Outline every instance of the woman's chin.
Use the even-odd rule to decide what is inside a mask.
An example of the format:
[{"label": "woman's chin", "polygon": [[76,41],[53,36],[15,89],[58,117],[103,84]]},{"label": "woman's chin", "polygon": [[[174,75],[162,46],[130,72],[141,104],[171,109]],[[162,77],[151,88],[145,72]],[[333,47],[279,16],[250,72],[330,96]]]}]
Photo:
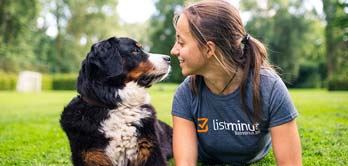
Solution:
[{"label": "woman's chin", "polygon": [[186,77],[187,76],[189,75],[188,72],[182,69],[181,74],[182,72],[182,75]]},{"label": "woman's chin", "polygon": [[181,65],[181,71],[182,75],[186,77],[186,76],[193,75],[197,74],[196,70],[195,70],[192,68],[188,68],[184,67],[184,69]]},{"label": "woman's chin", "polygon": [[192,75],[192,73],[188,71],[184,70],[182,70],[182,75],[186,77],[187,76]]}]

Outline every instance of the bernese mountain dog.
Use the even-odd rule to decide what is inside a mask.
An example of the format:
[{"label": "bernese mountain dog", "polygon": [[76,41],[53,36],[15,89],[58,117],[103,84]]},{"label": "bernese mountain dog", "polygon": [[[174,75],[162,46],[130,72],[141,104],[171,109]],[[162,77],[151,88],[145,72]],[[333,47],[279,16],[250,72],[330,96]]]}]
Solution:
[{"label": "bernese mountain dog", "polygon": [[129,38],[119,38],[113,37],[97,43],[92,46],[90,51],[82,62],[77,81],[77,90],[79,95],[72,99],[70,103],[65,107],[61,115],[60,123],[69,140],[72,157],[72,161],[75,166],[152,166],[163,166],[167,164],[167,159],[171,158],[172,154],[172,128],[163,122],[159,121],[156,117],[155,109],[151,106],[149,96],[145,89],[149,87],[156,82],[160,81],[166,77],[170,70],[170,57],[166,55],[154,54],[146,53],[138,42]]}]

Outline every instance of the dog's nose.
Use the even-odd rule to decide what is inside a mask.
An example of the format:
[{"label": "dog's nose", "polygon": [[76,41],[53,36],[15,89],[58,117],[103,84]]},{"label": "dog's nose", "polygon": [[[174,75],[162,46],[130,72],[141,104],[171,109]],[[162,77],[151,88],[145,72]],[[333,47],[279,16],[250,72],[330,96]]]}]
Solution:
[{"label": "dog's nose", "polygon": [[170,63],[171,59],[170,56],[164,56],[163,58],[166,62]]}]

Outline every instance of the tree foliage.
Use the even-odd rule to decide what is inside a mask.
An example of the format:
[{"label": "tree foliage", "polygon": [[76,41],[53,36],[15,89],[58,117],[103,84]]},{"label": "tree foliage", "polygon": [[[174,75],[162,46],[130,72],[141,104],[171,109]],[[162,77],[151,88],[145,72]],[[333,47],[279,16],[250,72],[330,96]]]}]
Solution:
[{"label": "tree foliage", "polygon": [[324,62],[324,38],[323,33],[324,25],[320,20],[317,14],[312,10],[306,10],[302,1],[296,0],[291,1],[287,0],[268,0],[266,4],[255,6],[256,2],[252,3],[251,1],[242,1],[242,6],[246,10],[251,13],[251,18],[247,23],[246,27],[247,31],[265,43],[269,50],[269,56],[271,63],[281,68],[280,72],[282,76],[290,85],[295,83],[302,84],[298,81],[305,81],[308,77],[309,73],[314,74],[310,72],[301,72],[302,68],[316,72],[315,80],[309,80],[313,82],[316,81],[320,82],[322,76],[320,73],[319,68]]},{"label": "tree foliage", "polygon": [[31,41],[33,29],[32,31],[31,27],[37,23],[33,19],[38,15],[39,9],[39,5],[37,0],[20,0],[16,1],[8,0],[1,0],[0,3],[0,70],[9,71],[17,71],[21,68],[28,68],[32,67],[32,62],[35,61],[35,56],[34,56],[32,47],[27,44]]},{"label": "tree foliage", "polygon": [[[170,50],[175,42],[175,31],[172,21],[175,12],[181,10],[185,4],[197,0],[156,0],[156,6],[157,10],[150,20],[144,23],[134,24],[120,23],[116,12],[117,0],[0,0],[0,71],[11,72],[16,72],[27,69],[50,73],[64,73],[75,72],[79,69],[80,63],[90,48],[91,44],[110,36],[127,36],[132,37],[145,44],[147,50],[155,53],[170,54]],[[242,13],[250,16],[246,25],[247,32],[264,42],[269,50],[271,62],[282,69],[280,73],[291,87],[322,87],[327,77],[334,80],[348,80],[348,13],[348,0],[323,0],[324,16],[313,10],[306,9],[306,1],[300,0],[249,0],[240,2]],[[172,58],[172,72],[168,81],[179,82],[183,79],[177,58]],[[53,28],[58,32],[54,35],[47,35]],[[146,25],[150,28],[145,29]]]},{"label": "tree foliage", "polygon": [[[183,8],[184,0],[159,0],[156,4],[157,14],[152,17],[151,22],[150,38],[151,44],[151,52],[165,54],[169,55],[172,47],[175,41],[175,30],[173,25],[173,21],[174,13],[181,8]],[[178,82],[182,81],[183,79],[179,65],[178,59],[173,57],[171,65],[172,67],[172,71],[170,76],[169,81]]]},{"label": "tree foliage", "polygon": [[[76,72],[79,67],[80,62],[89,50],[89,48],[93,43],[110,36],[114,35],[118,27],[118,19],[115,10],[117,3],[115,0],[81,0],[77,1],[73,0],[55,0],[53,7],[49,10],[54,16],[56,21],[56,25],[58,32],[54,41],[55,55],[49,62],[51,67],[50,72]],[[52,3],[52,1],[48,1],[44,3]]]},{"label": "tree foliage", "polygon": [[[19,0],[17,1],[3,0],[0,3],[0,45],[0,69],[9,72],[17,72],[24,69],[38,70],[44,72],[76,72],[79,68],[80,62],[89,50],[91,44],[107,37],[115,35],[119,28],[118,19],[116,12],[117,0],[81,0],[77,1],[73,0]],[[46,31],[50,28],[58,30],[56,36],[47,36]],[[36,23],[39,19],[44,20],[39,27]]]},{"label": "tree foliage", "polygon": [[348,56],[348,15],[347,11],[348,7],[348,1],[332,0],[323,0],[324,9],[326,22],[327,24],[325,31],[326,43],[327,53],[326,51],[327,63],[327,70],[329,79],[336,79],[340,77],[345,78],[348,82],[348,60],[347,62]]}]

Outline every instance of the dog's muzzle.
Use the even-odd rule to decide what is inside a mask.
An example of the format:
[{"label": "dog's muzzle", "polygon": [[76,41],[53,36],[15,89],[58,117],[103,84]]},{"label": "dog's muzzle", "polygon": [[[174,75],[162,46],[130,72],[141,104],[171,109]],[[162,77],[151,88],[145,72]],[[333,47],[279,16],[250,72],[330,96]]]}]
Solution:
[{"label": "dog's muzzle", "polygon": [[170,56],[161,54],[157,54],[149,53],[149,61],[154,65],[155,69],[151,74],[160,75],[164,74],[167,75],[170,71],[170,64],[171,60]]}]

